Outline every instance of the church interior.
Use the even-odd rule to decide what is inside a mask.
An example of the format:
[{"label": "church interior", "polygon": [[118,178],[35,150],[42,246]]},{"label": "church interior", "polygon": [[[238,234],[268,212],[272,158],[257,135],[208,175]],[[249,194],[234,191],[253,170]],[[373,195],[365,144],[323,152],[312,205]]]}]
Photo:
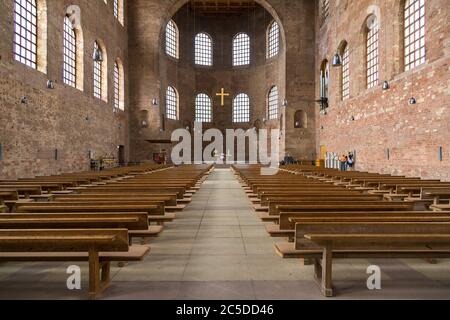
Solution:
[{"label": "church interior", "polygon": [[0,300],[212,300],[450,299],[450,2],[444,0],[1,0],[0,13]]}]

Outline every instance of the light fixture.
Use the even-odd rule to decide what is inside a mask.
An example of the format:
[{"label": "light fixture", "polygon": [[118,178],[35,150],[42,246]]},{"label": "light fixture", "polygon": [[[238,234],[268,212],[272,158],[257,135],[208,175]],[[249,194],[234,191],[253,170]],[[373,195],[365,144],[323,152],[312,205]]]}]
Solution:
[{"label": "light fixture", "polygon": [[141,127],[143,128],[147,128],[148,126],[148,124],[146,120],[143,120],[141,123]]},{"label": "light fixture", "polygon": [[287,107],[288,106],[288,102],[287,99],[284,99],[282,103],[283,108],[284,107]]},{"label": "light fixture", "polygon": [[387,90],[390,89],[390,85],[388,81],[385,80],[383,83],[382,88],[383,90]]},{"label": "light fixture", "polygon": [[337,51],[336,53],[333,57],[332,64],[333,67],[338,67],[342,66],[342,61],[341,57]]},{"label": "light fixture", "polygon": [[152,103],[153,106],[158,106],[158,100],[155,98],[153,98],[151,103]]},{"label": "light fixture", "polygon": [[55,87],[54,85],[54,81],[52,80],[48,80],[46,85],[48,89],[54,89]]},{"label": "light fixture", "polygon": [[102,53],[98,47],[95,47],[94,49],[93,58],[94,62],[103,62],[103,57]]},{"label": "light fixture", "polygon": [[411,97],[409,101],[410,106],[411,105],[415,105],[417,102],[416,98],[412,97]]}]

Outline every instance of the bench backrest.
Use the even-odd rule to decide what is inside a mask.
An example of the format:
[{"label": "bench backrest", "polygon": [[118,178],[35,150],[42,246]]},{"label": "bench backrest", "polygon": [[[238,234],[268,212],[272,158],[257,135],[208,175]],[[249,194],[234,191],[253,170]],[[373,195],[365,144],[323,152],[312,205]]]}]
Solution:
[{"label": "bench backrest", "polygon": [[142,213],[133,213],[128,213],[24,213],[4,214],[0,215],[0,229],[78,229],[112,229],[121,228],[131,230],[148,230],[148,214],[144,212]]},{"label": "bench backrest", "polygon": [[319,222],[315,223],[300,223],[296,224],[295,233],[295,247],[297,251],[303,248],[310,248],[316,246],[303,237],[307,234],[389,234],[450,234],[450,222],[426,222],[424,223],[412,222],[338,222]]},{"label": "bench backrest", "polygon": [[42,229],[40,230],[0,230],[0,252],[83,252],[91,250],[106,252],[117,252],[128,251],[128,229]]}]

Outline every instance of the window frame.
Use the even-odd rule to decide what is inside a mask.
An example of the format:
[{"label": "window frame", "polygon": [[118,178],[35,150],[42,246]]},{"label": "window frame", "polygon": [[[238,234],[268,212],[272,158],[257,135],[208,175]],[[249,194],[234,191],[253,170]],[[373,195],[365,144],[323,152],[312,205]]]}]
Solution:
[{"label": "window frame", "polygon": [[[240,32],[234,36],[232,46],[233,47],[232,62],[233,67],[245,67],[251,65],[251,40],[248,34],[244,32]],[[244,39],[239,39],[240,35],[244,37]]]},{"label": "window frame", "polygon": [[64,17],[63,38],[63,83],[74,88],[77,88],[77,56],[78,52],[77,41],[77,35],[76,30],[73,24],[70,19],[67,15]]},{"label": "window frame", "polygon": [[342,48],[342,52],[341,57],[342,55],[341,84],[341,100],[344,101],[350,99],[350,53],[349,44],[345,43],[344,47]]},{"label": "window frame", "polygon": [[373,15],[367,18],[366,23],[372,16],[374,22],[371,26],[367,26],[365,34],[365,44],[366,52],[365,57],[366,85],[366,89],[371,89],[379,85],[380,78],[379,75],[379,71],[380,65],[379,61],[380,57],[379,53],[380,47],[379,48],[380,43],[379,41],[380,31],[379,18]]},{"label": "window frame", "polygon": [[[103,75],[103,62],[101,61],[93,61],[93,87],[94,97],[101,100],[103,99],[103,80],[104,82]],[[99,41],[94,41],[94,53],[96,51],[95,50],[99,50],[102,54],[103,56],[103,51],[101,47],[98,42]]]},{"label": "window frame", "polygon": [[245,93],[239,93],[234,97],[233,102],[233,117],[232,122],[235,123],[250,123],[251,115],[251,101],[249,95]]},{"label": "window frame", "polygon": [[267,116],[268,120],[278,120],[279,118],[279,106],[280,108],[279,93],[278,86],[274,85],[270,89],[267,96]]},{"label": "window frame", "polygon": [[[214,45],[212,37],[208,33],[204,32],[200,32],[195,35],[194,40],[194,63],[196,67],[209,68],[214,66]],[[205,38],[201,39],[199,38],[204,35]],[[208,39],[209,44],[204,40]],[[210,57],[205,57],[207,53]],[[198,40],[202,40],[202,42],[198,42]],[[209,54],[208,52],[209,49]]]},{"label": "window frame", "polygon": [[[179,58],[179,31],[178,27],[175,22],[171,19],[166,25],[165,34],[165,51],[166,55],[174,59],[178,60]],[[170,29],[169,26],[173,26],[173,33],[169,33]],[[172,36],[173,38],[169,37]]]},{"label": "window frame", "polygon": [[212,123],[213,119],[213,106],[211,97],[208,94],[204,93],[198,93],[195,98],[195,122],[202,123]]},{"label": "window frame", "polygon": [[[179,97],[178,92],[175,87],[169,85],[166,90],[166,118],[169,120],[179,121]],[[174,94],[169,96],[169,92],[173,93]]]},{"label": "window frame", "polygon": [[[266,57],[268,60],[276,57],[280,54],[281,48],[281,33],[280,26],[276,20],[273,20],[269,25],[267,30],[266,41],[267,42],[266,49]],[[275,26],[277,26],[276,28],[277,32],[273,31]]]},{"label": "window frame", "polygon": [[[38,34],[39,30],[38,19],[38,4],[37,0],[14,0],[13,5],[14,6],[13,13],[13,27],[14,31],[13,44],[13,52],[14,60],[31,68],[37,70],[38,68],[38,43],[39,39]],[[23,6],[24,1],[26,6]]]},{"label": "window frame", "polygon": [[426,49],[426,2],[423,0],[405,0],[403,4],[403,44],[404,48],[403,53],[403,58],[404,62],[403,67],[405,71],[411,70],[421,65],[426,63],[426,58],[427,54]]}]

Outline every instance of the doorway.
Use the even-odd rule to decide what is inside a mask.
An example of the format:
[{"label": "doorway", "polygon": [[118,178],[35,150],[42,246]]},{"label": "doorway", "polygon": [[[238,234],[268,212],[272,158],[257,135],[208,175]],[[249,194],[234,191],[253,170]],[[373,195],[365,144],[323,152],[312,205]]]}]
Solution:
[{"label": "doorway", "polygon": [[119,166],[125,166],[125,147],[123,145],[119,145],[118,148],[118,162]]}]

